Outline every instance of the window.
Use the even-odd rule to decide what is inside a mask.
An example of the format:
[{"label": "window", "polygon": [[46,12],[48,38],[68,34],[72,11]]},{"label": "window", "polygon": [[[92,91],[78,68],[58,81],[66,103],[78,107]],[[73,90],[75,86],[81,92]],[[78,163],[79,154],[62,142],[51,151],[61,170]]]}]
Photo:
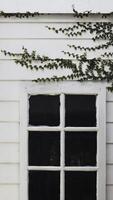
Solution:
[{"label": "window", "polygon": [[41,200],[84,200],[105,200],[105,132],[105,90],[103,86],[92,83],[85,86],[79,83],[73,82],[66,82],[66,83],[30,85],[23,93],[21,101],[21,166],[21,200],[32,200],[36,199]]}]

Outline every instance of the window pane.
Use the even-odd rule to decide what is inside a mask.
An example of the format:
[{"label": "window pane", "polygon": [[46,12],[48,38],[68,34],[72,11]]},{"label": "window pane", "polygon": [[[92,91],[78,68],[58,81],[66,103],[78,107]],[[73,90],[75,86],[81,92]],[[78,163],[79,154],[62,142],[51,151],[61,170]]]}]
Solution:
[{"label": "window pane", "polygon": [[55,126],[59,125],[59,120],[60,122],[59,115],[60,117],[59,110],[59,106],[60,104],[59,97],[58,95],[54,96],[50,95],[34,95],[36,96],[31,96],[29,100],[29,124],[32,125],[42,125]]},{"label": "window pane", "polygon": [[29,165],[40,166],[51,165],[49,166],[56,165],[56,166],[60,165],[60,133],[56,132],[29,132]]},{"label": "window pane", "polygon": [[96,172],[81,172],[77,171],[79,172],[66,172],[65,177],[65,186],[66,198],[64,199],[69,200],[96,200]]},{"label": "window pane", "polygon": [[96,165],[96,161],[97,143],[97,136],[96,132],[66,132],[65,139],[65,162],[67,166],[94,166]]},{"label": "window pane", "polygon": [[65,102],[66,113],[65,122],[66,126],[70,126],[87,127],[96,126],[96,96],[92,95],[66,95]]},{"label": "window pane", "polygon": [[59,200],[60,192],[60,176],[59,172],[55,172],[41,171],[30,171],[29,174],[29,200]]}]

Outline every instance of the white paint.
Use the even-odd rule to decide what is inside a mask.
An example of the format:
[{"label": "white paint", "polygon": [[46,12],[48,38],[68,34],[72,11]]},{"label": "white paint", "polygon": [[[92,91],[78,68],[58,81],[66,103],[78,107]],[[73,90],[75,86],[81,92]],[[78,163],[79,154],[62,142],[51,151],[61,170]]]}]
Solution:
[{"label": "white paint", "polygon": [[61,167],[57,167],[53,166],[49,167],[51,166],[29,166],[26,168],[30,171],[31,170],[36,171],[40,170],[38,171],[44,171],[42,170],[47,171],[57,171],[61,170]]},{"label": "white paint", "polygon": [[113,102],[107,102],[107,122],[113,122]]},{"label": "white paint", "polygon": [[[39,126],[33,127],[35,126],[30,126],[26,129],[29,131],[55,131],[53,132],[58,131],[60,131],[61,130],[61,126],[53,127],[43,126]],[[90,131],[96,131],[100,130],[96,127],[62,127],[63,132],[64,131],[85,131],[83,132]]]},{"label": "white paint", "polygon": [[87,171],[85,172],[90,171],[96,171],[97,172],[98,171],[98,167],[65,167],[65,170],[68,171],[85,171],[83,172]]},{"label": "white paint", "polygon": [[21,93],[22,91],[20,101],[20,123],[21,121],[20,126],[20,148],[21,146],[20,151],[20,190],[19,192],[20,196],[20,200],[24,200],[28,199],[28,173],[26,169],[27,169],[28,161],[28,134],[27,130],[28,122],[28,117],[29,116],[25,117],[28,110],[28,104],[27,99],[28,97],[26,92],[23,86],[23,83],[21,87]]},{"label": "white paint", "polygon": [[16,143],[0,143],[0,163],[18,163],[19,161],[19,145]]},{"label": "white paint", "polygon": [[4,164],[0,164],[0,185],[3,184],[15,184],[19,183],[19,165],[17,164],[8,164],[10,165]]},{"label": "white paint", "polygon": [[65,126],[64,131],[71,131],[71,132],[75,131],[80,132],[81,131],[82,132],[83,130],[84,133],[89,131],[90,132],[95,131],[99,131],[99,128],[97,127],[66,127]]},{"label": "white paint", "polygon": [[0,101],[0,121],[3,122],[9,122],[7,121],[12,122],[18,122],[19,120],[19,103],[17,102],[6,102],[2,101],[1,103]]},{"label": "white paint", "polygon": [[11,185],[7,184],[9,185],[0,185],[0,197],[2,197],[2,200],[10,200],[8,199],[15,200],[19,200],[19,186],[15,184],[14,186],[13,184]]},{"label": "white paint", "polygon": [[108,103],[109,101],[113,101],[113,93],[109,91],[107,91],[107,99]]},{"label": "white paint", "polygon": [[[74,24],[70,22],[71,23],[64,23],[61,22],[57,23],[31,23],[29,28],[29,23],[0,23],[0,28],[1,30],[0,35],[0,39],[8,38],[12,39],[17,38],[21,38],[28,39],[26,38],[32,39],[41,38],[39,39],[60,38],[67,38],[69,37],[63,34],[64,33],[59,32],[59,34],[57,34],[53,31],[48,30],[46,26],[55,27],[58,29],[62,27],[63,28],[69,28],[67,27],[72,26],[77,23],[75,21]],[[95,35],[94,34],[90,34],[90,32],[86,32],[88,33],[83,33],[83,36],[79,36],[78,38],[90,38]],[[71,38],[77,38],[76,36],[70,37]],[[20,27],[22,30],[24,31],[20,31]],[[8,33],[7,30],[7,29],[9,29]],[[73,20],[73,17],[72,18]]]},{"label": "white paint", "polygon": [[6,143],[15,142],[19,142],[19,123],[12,123],[2,122],[4,123],[0,123],[0,143],[3,143],[1,142]]},{"label": "white paint", "polygon": [[106,182],[107,180],[107,185],[113,185],[113,165],[107,165],[107,179]]},{"label": "white paint", "polygon": [[[91,93],[89,94],[95,95],[100,92],[100,88],[102,87],[106,87],[106,83],[104,82],[95,82],[87,81],[85,82],[71,81],[55,82],[51,83],[53,82],[48,83],[48,81],[45,85],[45,83],[35,83],[28,81],[27,81],[21,85],[26,88],[29,88],[28,93],[32,95],[32,94],[36,95],[38,91],[38,94],[48,94],[48,91],[47,91],[49,88],[49,94],[58,94],[62,93],[62,91],[67,94],[75,94],[76,91],[76,95],[77,94],[86,94]],[[81,88],[82,88],[82,90],[78,89]],[[70,91],[69,89],[71,89],[71,93]],[[76,86],[76,90],[75,89]]]},{"label": "white paint", "polygon": [[14,81],[20,80],[18,81],[23,80],[33,80],[38,78],[39,77],[50,77],[57,74],[58,76],[67,75],[73,72],[70,70],[66,70],[62,69],[60,70],[59,68],[59,71],[55,70],[51,71],[53,70],[46,70],[48,71],[39,70],[37,73],[35,70],[31,72],[31,70],[29,69],[24,68],[26,67],[21,67],[21,66],[14,63],[14,61],[10,61],[4,62],[5,61],[0,61],[0,80],[11,80],[9,81],[16,80]]},{"label": "white paint", "polygon": [[7,0],[1,1],[3,0],[0,0],[0,4],[1,10],[4,10],[8,12],[12,12],[21,11],[21,12],[26,11],[37,11],[42,12],[59,13],[68,13],[72,12],[72,5],[74,4],[76,9],[80,11],[92,10],[94,12],[99,12],[97,11],[103,12],[107,12],[112,11],[112,8],[113,4],[112,0],[105,0],[103,4],[103,1],[101,0],[97,1],[91,0],[86,0],[82,1],[76,0],[69,0],[71,1],[65,0],[59,0],[55,1],[51,0],[37,0],[39,1],[31,0],[10,0],[10,3],[7,2]]},{"label": "white paint", "polygon": [[106,159],[107,164],[112,164],[113,166],[113,143],[111,144],[107,144],[107,161]]},{"label": "white paint", "polygon": [[104,85],[100,90],[100,91],[97,96],[96,109],[97,107],[97,125],[99,129],[99,131],[97,133],[97,164],[98,168],[97,173],[97,199],[101,200],[101,199],[105,200],[106,198],[106,165],[106,132],[106,91]]},{"label": "white paint", "polygon": [[65,174],[64,170],[65,162],[65,134],[64,130],[65,122],[65,95],[62,93],[60,96],[60,123],[61,127],[60,134],[60,164],[61,168],[60,173],[60,199],[65,200]]},{"label": "white paint", "polygon": [[[49,56],[52,58],[58,58],[56,57],[65,58],[69,58],[69,56],[68,55],[64,55],[62,51],[64,50],[67,51],[74,52],[74,50],[72,47],[71,49],[66,45],[74,45],[78,46],[80,45],[86,47],[93,47],[99,45],[106,42],[100,41],[94,43],[89,37],[88,35],[82,37],[82,41],[80,38],[70,38],[66,39],[66,37],[57,37],[60,35],[55,35],[55,37],[52,36],[51,38],[44,38],[47,37],[46,32],[46,30],[44,34],[45,35],[40,34],[40,37],[45,37],[40,39],[39,36],[34,39],[32,35],[30,40],[27,36],[20,36],[19,34],[20,39],[18,38],[12,39],[14,38],[4,39],[0,39],[0,49],[9,51],[13,52],[14,50],[16,54],[22,52],[22,46],[24,45],[28,50],[30,52],[34,49],[38,53],[40,53],[40,55],[44,55]],[[14,58],[12,58],[8,56],[4,56],[4,54],[2,53],[0,54],[0,58],[1,66],[3,61],[5,63],[2,65],[6,65],[7,62],[13,59]],[[88,52],[87,56],[89,57],[87,58],[93,58],[95,55],[96,57],[96,52]],[[104,54],[105,50],[98,50],[98,56],[101,56],[99,55]],[[108,51],[113,51],[113,47],[112,47],[108,49],[110,50]],[[81,52],[78,50],[75,52],[79,54]],[[9,65],[12,65],[12,61],[11,63],[9,62]],[[70,57],[70,59],[73,59],[73,57]],[[26,37],[26,39],[24,38],[23,40],[23,37]],[[14,35],[10,36],[13,37],[13,36]],[[49,46],[47,45],[50,44]],[[83,50],[82,53],[84,52]],[[16,65],[15,67],[17,68]]]},{"label": "white paint", "polygon": [[13,81],[9,82],[8,81],[4,82],[0,82],[0,92],[1,90],[0,95],[0,101],[15,101],[13,100],[18,101],[19,99],[19,92],[20,94],[19,89],[20,89],[19,82],[11,82]]},{"label": "white paint", "polygon": [[109,186],[107,186],[107,200],[112,200],[113,198],[113,185]]},{"label": "white paint", "polygon": [[[42,170],[47,171],[61,171],[62,174],[62,165],[61,167],[56,166],[58,167],[52,166],[28,166],[27,169],[30,170],[37,171],[35,170],[40,171],[44,171]],[[97,171],[98,169],[98,167],[81,167],[77,166],[79,167],[63,167],[64,170],[66,171]],[[64,177],[65,176],[63,176],[61,181],[63,185],[64,181]],[[64,171],[63,172],[62,176],[63,174],[64,175]]]},{"label": "white paint", "polygon": [[113,145],[113,123],[107,123],[106,135],[107,137],[107,143],[112,143]]}]

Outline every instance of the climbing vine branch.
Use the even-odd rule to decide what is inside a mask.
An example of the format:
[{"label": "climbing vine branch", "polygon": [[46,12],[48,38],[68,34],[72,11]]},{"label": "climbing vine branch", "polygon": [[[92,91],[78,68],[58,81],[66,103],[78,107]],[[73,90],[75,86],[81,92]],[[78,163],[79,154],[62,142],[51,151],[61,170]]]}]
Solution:
[{"label": "climbing vine branch", "polygon": [[[47,56],[42,56],[34,50],[30,53],[25,47],[22,48],[22,52],[19,53],[9,52],[5,50],[2,50],[2,53],[7,56],[7,55],[14,58],[15,63],[27,68],[35,71],[42,70],[57,70],[62,69],[66,70],[69,69],[70,73],[66,75],[65,74],[61,76],[55,75],[51,77],[41,78],[37,78],[36,82],[56,81],[71,80],[75,79],[81,81],[90,80],[98,81],[96,80],[110,82],[109,90],[113,91],[113,54],[112,50],[110,51],[111,47],[113,47],[113,23],[108,21],[109,22],[75,22],[74,25],[66,27],[66,28],[61,27],[59,28],[47,26],[46,27],[49,31],[53,31],[57,34],[61,33],[70,38],[79,38],[84,36],[84,34],[90,34],[92,42],[97,45],[90,46],[92,47],[79,45],[79,46],[72,44],[67,45],[69,50],[62,50],[63,54],[69,58],[65,59],[63,55],[62,58],[51,58]],[[75,9],[73,9],[74,17],[80,18],[89,17],[91,14],[91,12],[78,13]],[[113,12],[108,14],[100,14],[102,18],[105,18],[113,16]],[[31,13],[27,12],[26,17],[39,15],[39,13]],[[88,53],[90,52],[96,52],[92,55],[97,55],[89,58]],[[16,15],[20,17],[20,14]],[[101,44],[98,42],[101,41]],[[79,49],[79,54],[78,52]]]}]

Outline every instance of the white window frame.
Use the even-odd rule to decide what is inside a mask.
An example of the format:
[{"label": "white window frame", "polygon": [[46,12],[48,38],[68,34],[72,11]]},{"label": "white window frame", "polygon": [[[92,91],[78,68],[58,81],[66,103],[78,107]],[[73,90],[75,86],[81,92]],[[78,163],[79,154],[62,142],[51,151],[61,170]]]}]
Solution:
[{"label": "white window frame", "polygon": [[[64,193],[64,179],[64,156],[62,156],[61,161],[61,167],[50,167],[46,166],[42,168],[41,167],[29,166],[28,168],[28,131],[46,130],[49,131],[62,131],[61,138],[61,154],[64,155],[64,131],[69,130],[74,131],[97,131],[97,167],[65,167],[66,170],[70,171],[74,170],[75,171],[97,171],[97,200],[106,200],[106,86],[104,83],[100,83],[88,82],[82,83],[75,81],[66,81],[68,82],[56,83],[32,83],[30,82],[22,83],[21,91],[22,91],[20,102],[20,200],[28,200],[28,170],[37,170],[42,169],[42,170],[46,169],[51,170],[61,170],[60,189],[60,200],[65,200]],[[64,104],[64,94],[93,95],[97,95],[97,101],[96,105],[97,109],[97,127],[72,127],[64,128],[64,111],[65,113]],[[28,101],[29,95],[35,95],[37,94],[49,94],[53,95],[57,94],[61,94],[60,99],[63,106],[60,107],[61,114],[60,116],[61,122],[59,127],[48,127],[42,126],[38,127],[34,126],[28,126]]]}]

